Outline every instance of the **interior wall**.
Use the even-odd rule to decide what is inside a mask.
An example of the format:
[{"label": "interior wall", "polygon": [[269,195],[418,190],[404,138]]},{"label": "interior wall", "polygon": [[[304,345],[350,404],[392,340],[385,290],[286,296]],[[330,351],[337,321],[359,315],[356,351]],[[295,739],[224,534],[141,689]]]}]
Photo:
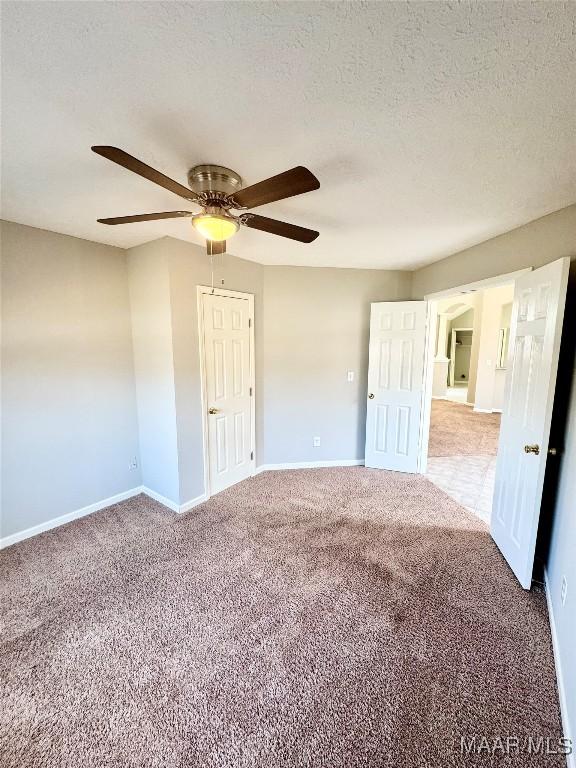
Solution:
[{"label": "interior wall", "polygon": [[140,469],[129,470],[130,461],[138,457],[138,438],[126,256],[123,250],[8,222],[1,222],[2,268],[2,497],[1,536],[10,536],[141,485]]},{"label": "interior wall", "polygon": [[[264,272],[264,446],[264,464],[343,460],[363,460],[364,453],[370,302],[406,299],[410,294],[410,272],[296,267],[265,267]],[[354,371],[354,382],[347,381],[347,371]],[[320,447],[313,447],[314,436],[320,437]]]},{"label": "interior wall", "polygon": [[166,257],[154,242],[128,250],[128,263],[136,390],[142,480],[145,487],[177,504],[179,503],[179,486],[177,428],[172,323],[170,300],[170,284]]},{"label": "interior wall", "polygon": [[573,257],[575,247],[576,229],[576,204],[568,207],[531,222],[521,227],[462,251],[413,272],[412,293],[413,298],[422,298],[428,294],[521,269],[527,266],[537,267],[563,256]]},{"label": "interior wall", "polygon": [[[143,484],[179,506],[204,495],[203,432],[197,302],[197,285],[211,285],[210,262],[203,247],[166,237],[129,250],[130,273],[143,477]],[[257,453],[262,450],[263,419],[261,396],[263,374],[262,335],[262,265],[237,258],[229,254],[215,258],[214,286],[255,294],[255,310]]]},{"label": "interior wall", "polygon": [[501,407],[501,405],[495,405],[495,397],[499,398],[496,389],[497,378],[500,373],[505,375],[504,371],[498,372],[496,368],[498,351],[499,331],[501,326],[502,308],[513,299],[514,289],[513,283],[484,290],[482,300],[482,316],[478,339],[479,343],[477,373],[474,400],[474,406],[477,410],[490,412],[496,407]]},{"label": "interior wall", "polygon": [[[552,507],[543,506],[542,516],[549,519],[552,544],[546,562],[553,619],[556,628],[557,642],[556,653],[562,670],[566,697],[564,715],[569,733],[574,739],[576,732],[576,669],[573,649],[576,615],[576,517],[574,513],[576,452],[576,376],[573,365],[574,355],[563,355],[573,361],[568,369],[560,367],[559,377],[567,382],[568,398],[556,397],[555,409],[566,409],[567,417],[562,413],[562,421],[567,423],[567,434],[558,469],[558,492]],[[413,273],[412,296],[419,299],[427,294],[525,268],[537,267],[565,256],[572,258],[571,281],[569,287],[569,303],[576,300],[576,204],[569,207],[417,271]],[[560,593],[563,575],[570,579],[565,605],[561,605]],[[567,335],[566,326],[562,346],[574,346],[574,334]]]}]

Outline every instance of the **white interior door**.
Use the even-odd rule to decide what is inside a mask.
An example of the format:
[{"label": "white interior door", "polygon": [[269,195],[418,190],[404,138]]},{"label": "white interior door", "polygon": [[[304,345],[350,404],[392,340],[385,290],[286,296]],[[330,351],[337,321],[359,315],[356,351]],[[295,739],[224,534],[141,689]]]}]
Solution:
[{"label": "white interior door", "polygon": [[372,303],[371,308],[366,432],[365,464],[369,467],[410,472],[418,472],[419,448],[423,401],[427,303],[422,301]]},{"label": "white interior door", "polygon": [[249,298],[237,298],[215,294],[202,293],[204,340],[205,370],[205,405],[207,409],[208,429],[208,466],[210,493],[214,494],[252,475],[254,467],[252,436],[252,412],[253,404],[251,327],[251,303]]},{"label": "white interior door", "polygon": [[499,442],[491,530],[493,538],[524,588],[530,589],[548,446],[569,267],[569,258],[563,258],[523,276],[516,281],[511,323],[506,390]]}]

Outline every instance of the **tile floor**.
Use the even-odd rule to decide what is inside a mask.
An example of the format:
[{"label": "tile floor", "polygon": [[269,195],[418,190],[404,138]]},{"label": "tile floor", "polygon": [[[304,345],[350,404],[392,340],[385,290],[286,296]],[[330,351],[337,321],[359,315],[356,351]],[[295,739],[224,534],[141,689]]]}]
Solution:
[{"label": "tile floor", "polygon": [[448,387],[446,393],[446,399],[457,402],[466,403],[467,401],[468,390],[468,386],[460,384],[453,387]]},{"label": "tile floor", "polygon": [[488,455],[467,455],[465,456],[429,457],[426,477],[462,505],[482,519],[489,525],[492,506],[492,499],[494,487],[496,456]]}]

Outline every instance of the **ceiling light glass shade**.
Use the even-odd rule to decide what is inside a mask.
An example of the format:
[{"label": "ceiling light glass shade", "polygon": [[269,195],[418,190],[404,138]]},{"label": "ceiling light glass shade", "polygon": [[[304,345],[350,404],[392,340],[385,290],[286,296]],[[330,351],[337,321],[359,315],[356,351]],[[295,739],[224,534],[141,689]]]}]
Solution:
[{"label": "ceiling light glass shade", "polygon": [[194,227],[205,239],[217,242],[225,241],[231,237],[238,231],[239,225],[233,218],[225,215],[206,213],[208,214],[200,214],[192,218],[192,223]]}]

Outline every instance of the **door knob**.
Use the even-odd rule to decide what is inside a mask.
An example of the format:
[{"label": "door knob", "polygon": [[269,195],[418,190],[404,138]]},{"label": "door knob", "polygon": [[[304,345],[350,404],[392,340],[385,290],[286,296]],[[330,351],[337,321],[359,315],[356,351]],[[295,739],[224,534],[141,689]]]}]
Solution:
[{"label": "door knob", "polygon": [[208,413],[209,411],[209,414],[213,415],[217,413],[218,413],[218,409],[214,407],[210,407]]},{"label": "door knob", "polygon": [[539,445],[535,444],[536,445],[525,445],[524,448],[525,453],[529,454],[532,453],[536,455],[539,455],[540,451]]},{"label": "door knob", "polygon": [[371,392],[368,396],[369,399],[374,399],[374,394],[372,393]]}]

